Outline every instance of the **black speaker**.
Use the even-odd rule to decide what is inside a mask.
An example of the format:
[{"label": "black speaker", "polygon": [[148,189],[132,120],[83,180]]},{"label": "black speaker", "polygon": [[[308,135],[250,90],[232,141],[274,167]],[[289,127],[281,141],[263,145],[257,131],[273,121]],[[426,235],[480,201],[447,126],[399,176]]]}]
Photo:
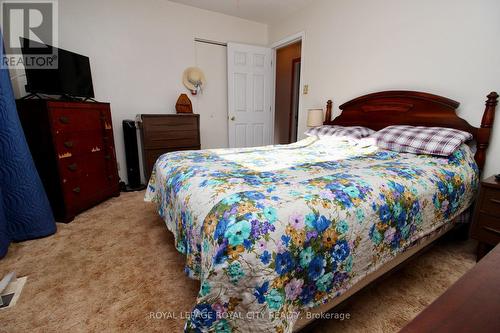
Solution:
[{"label": "black speaker", "polygon": [[127,171],[128,185],[124,189],[124,191],[136,191],[144,189],[146,186],[141,183],[138,148],[137,141],[136,126],[135,121],[131,120],[123,120],[122,124],[123,128],[124,139]]}]

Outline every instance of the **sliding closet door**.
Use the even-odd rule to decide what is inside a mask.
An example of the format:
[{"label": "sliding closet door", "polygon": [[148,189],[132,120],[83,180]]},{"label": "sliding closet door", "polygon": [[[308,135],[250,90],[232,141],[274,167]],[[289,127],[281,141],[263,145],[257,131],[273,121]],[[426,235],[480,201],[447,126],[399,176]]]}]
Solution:
[{"label": "sliding closet door", "polygon": [[200,113],[200,132],[202,149],[211,148],[228,148],[228,135],[227,116],[228,112],[227,103],[227,52],[225,46],[196,42],[196,65],[203,70],[208,82],[199,95],[192,99],[195,103],[196,113]]}]

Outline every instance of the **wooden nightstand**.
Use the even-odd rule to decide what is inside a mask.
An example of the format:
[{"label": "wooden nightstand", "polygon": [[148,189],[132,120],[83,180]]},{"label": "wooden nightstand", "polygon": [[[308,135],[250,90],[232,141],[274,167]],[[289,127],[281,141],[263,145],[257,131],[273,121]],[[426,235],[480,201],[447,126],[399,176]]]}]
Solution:
[{"label": "wooden nightstand", "polygon": [[482,181],[480,188],[479,198],[475,208],[474,218],[471,230],[471,237],[479,241],[477,253],[477,260],[479,260],[494,246],[500,242],[500,182],[496,181],[494,175]]}]

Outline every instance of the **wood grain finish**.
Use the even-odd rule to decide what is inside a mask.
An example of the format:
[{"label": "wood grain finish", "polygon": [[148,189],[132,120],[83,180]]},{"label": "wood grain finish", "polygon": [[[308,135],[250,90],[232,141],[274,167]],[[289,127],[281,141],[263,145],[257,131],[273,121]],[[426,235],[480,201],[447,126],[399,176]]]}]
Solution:
[{"label": "wood grain finish", "polygon": [[292,128],[294,113],[293,106],[294,94],[294,76],[299,73],[294,73],[295,69],[295,62],[300,62],[302,42],[298,41],[276,50],[276,57],[275,61],[276,67],[275,91],[274,140],[275,144],[287,144],[292,142]]},{"label": "wood grain finish", "polygon": [[497,246],[494,250],[461,278],[457,282],[406,326],[399,333],[423,333],[427,332],[454,333],[476,332],[489,333],[500,332],[500,246]]},{"label": "wood grain finish", "polygon": [[500,241],[500,183],[498,183],[493,176],[482,181],[480,191],[479,198],[476,205],[473,223],[471,229],[471,237],[479,241],[478,245],[477,258],[479,261],[487,252],[488,248],[497,245]]},{"label": "wood grain finish", "polygon": [[145,114],[141,116],[141,133],[143,149],[144,172],[147,180],[149,180],[152,170],[157,159],[162,155],[169,152],[185,150],[199,150],[201,147],[200,143],[199,114],[178,114],[156,115],[147,115]]},{"label": "wood grain finish", "polygon": [[338,117],[332,120],[332,101],[328,101],[325,120],[324,124],[330,125],[353,126],[362,126],[377,130],[393,125],[432,126],[453,128],[469,132],[473,135],[477,143],[476,161],[480,170],[483,170],[486,159],[486,151],[489,145],[495,110],[498,100],[498,94],[494,91],[487,96],[486,107],[483,113],[481,127],[477,128],[471,125],[465,120],[459,117],[456,113],[459,103],[451,99],[427,93],[410,91],[383,91],[362,96],[343,104],[339,107],[342,112]]},{"label": "wood grain finish", "polygon": [[51,204],[56,220],[62,222],[69,222],[79,213],[110,197],[119,195],[119,179],[117,168],[112,126],[110,107],[108,103],[65,102],[49,100],[33,100],[17,100],[18,111],[28,144]]}]

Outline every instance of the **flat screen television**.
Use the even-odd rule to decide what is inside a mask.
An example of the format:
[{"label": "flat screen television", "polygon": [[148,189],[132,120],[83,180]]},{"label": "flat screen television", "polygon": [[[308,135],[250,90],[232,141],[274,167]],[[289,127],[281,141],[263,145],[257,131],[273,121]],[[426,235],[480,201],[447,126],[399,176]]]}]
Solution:
[{"label": "flat screen television", "polygon": [[94,93],[89,58],[85,56],[61,49],[57,49],[52,46],[39,43],[27,39],[21,38],[22,50],[24,57],[35,53],[36,48],[43,49],[45,53],[57,52],[57,59],[58,65],[56,69],[41,68],[26,68],[26,76],[27,80],[26,91],[30,93],[39,93],[51,95],[60,95],[74,97],[94,98]]}]

